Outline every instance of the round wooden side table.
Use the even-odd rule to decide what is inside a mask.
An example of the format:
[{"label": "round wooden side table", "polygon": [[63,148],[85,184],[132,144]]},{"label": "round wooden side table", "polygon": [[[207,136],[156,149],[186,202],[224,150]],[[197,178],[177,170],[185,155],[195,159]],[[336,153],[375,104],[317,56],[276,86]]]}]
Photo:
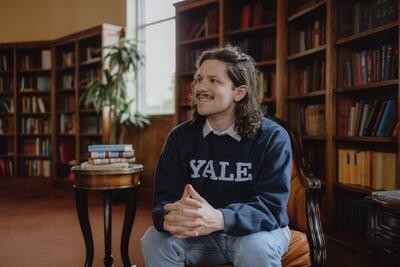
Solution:
[{"label": "round wooden side table", "polygon": [[112,195],[112,191],[123,189],[126,191],[126,206],[125,215],[121,239],[121,256],[124,267],[131,267],[128,250],[131,232],[135,217],[137,202],[137,189],[140,184],[139,174],[143,169],[143,165],[139,164],[130,164],[128,168],[116,170],[93,170],[81,169],[80,166],[73,166],[71,169],[76,177],[74,183],[76,204],[79,221],[83,236],[85,241],[86,253],[85,267],[91,267],[93,263],[93,254],[94,251],[93,238],[88,213],[88,190],[100,190],[103,192],[104,212],[104,231],[105,249],[104,266],[109,267],[113,266],[113,257],[111,251]]}]

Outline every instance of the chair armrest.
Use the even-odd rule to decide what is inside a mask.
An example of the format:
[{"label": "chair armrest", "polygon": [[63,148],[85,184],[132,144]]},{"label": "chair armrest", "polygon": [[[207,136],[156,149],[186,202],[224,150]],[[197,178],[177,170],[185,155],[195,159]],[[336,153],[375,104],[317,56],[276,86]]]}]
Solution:
[{"label": "chair armrest", "polygon": [[306,232],[310,247],[312,266],[326,266],[326,245],[321,223],[320,214],[320,210],[319,203],[321,191],[321,181],[315,177],[310,173],[305,174],[304,170],[300,168],[299,171],[300,180],[306,191],[305,193],[306,197],[306,210],[307,230]]}]

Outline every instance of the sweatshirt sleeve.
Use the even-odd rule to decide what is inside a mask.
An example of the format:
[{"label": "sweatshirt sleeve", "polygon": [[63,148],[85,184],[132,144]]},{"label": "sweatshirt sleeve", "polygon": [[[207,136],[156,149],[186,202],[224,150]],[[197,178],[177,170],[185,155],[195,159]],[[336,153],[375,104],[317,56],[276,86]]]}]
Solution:
[{"label": "sweatshirt sleeve", "polygon": [[277,127],[272,133],[271,139],[266,143],[260,169],[259,174],[251,188],[250,193],[250,200],[246,203],[235,203],[221,209],[225,221],[224,232],[231,235],[240,236],[262,231],[270,231],[280,227],[284,227],[288,225],[288,219],[286,207],[289,196],[289,192],[291,175],[291,161],[292,157],[290,140],[288,134],[283,128]]},{"label": "sweatshirt sleeve", "polygon": [[175,202],[180,199],[182,193],[185,185],[186,184],[184,176],[182,164],[180,163],[179,156],[179,146],[177,140],[177,132],[172,131],[168,137],[160,156],[156,169],[155,175],[154,196],[154,201],[152,213],[153,224],[158,231],[165,231],[163,227],[164,217],[165,214],[164,205]]}]

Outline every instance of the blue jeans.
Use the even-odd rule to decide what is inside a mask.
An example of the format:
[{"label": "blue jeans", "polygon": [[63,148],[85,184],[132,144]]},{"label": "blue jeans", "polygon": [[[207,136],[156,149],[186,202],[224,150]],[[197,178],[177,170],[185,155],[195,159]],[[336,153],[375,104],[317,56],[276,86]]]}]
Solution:
[{"label": "blue jeans", "polygon": [[241,267],[281,266],[281,257],[287,251],[290,240],[290,231],[288,227],[276,229],[270,232],[265,231],[252,234],[245,236],[232,236],[222,233],[213,233],[209,235],[192,238],[182,239],[178,239],[167,233],[160,232],[153,227],[150,227],[141,239],[141,244],[145,262],[147,267],[154,267],[158,266],[163,267],[182,267],[186,264],[207,264],[214,265],[232,262],[234,266]]}]

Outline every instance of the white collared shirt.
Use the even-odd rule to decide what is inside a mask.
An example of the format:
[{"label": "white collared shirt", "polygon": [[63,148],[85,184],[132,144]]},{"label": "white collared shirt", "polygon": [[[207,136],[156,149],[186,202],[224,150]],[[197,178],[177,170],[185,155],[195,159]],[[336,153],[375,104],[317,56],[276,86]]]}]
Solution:
[{"label": "white collared shirt", "polygon": [[220,131],[215,130],[207,119],[203,127],[203,135],[204,139],[210,132],[212,132],[216,135],[220,136],[221,135],[228,135],[230,136],[237,141],[240,142],[241,138],[240,136],[235,129],[234,124],[229,127],[229,128],[225,130],[220,132]]}]

